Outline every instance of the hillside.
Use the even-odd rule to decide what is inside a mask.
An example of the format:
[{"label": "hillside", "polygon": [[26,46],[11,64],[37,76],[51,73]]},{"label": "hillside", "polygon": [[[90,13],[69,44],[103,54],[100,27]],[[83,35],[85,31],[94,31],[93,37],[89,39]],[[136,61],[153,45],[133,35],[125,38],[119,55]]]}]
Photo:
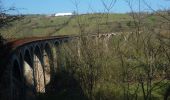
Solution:
[{"label": "hillside", "polygon": [[[137,20],[134,21],[132,17],[128,14],[83,14],[85,15],[75,16],[71,16],[57,17],[53,16],[37,15],[26,15],[22,18],[15,20],[11,22],[6,26],[5,26],[0,29],[0,33],[6,38],[18,38],[29,37],[46,36],[65,35],[77,34],[81,32],[80,31],[84,33],[84,34],[99,33],[119,32],[126,32],[133,31],[135,26],[136,26]],[[160,25],[162,18],[156,15],[144,15],[143,13],[142,18],[142,25],[148,25],[149,27],[160,28],[159,24]],[[165,25],[161,24],[161,28],[165,29],[169,28]],[[159,30],[155,29],[153,29],[157,31]]]}]

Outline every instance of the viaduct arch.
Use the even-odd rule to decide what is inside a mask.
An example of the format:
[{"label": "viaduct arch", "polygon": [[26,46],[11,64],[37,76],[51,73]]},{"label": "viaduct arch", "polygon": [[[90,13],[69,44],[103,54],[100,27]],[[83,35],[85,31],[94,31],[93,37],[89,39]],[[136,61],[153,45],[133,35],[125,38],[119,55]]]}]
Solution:
[{"label": "viaduct arch", "polygon": [[[0,94],[0,99],[3,100],[27,100],[34,99],[37,93],[45,93],[48,87],[46,87],[52,80],[55,73],[57,72],[55,67],[61,67],[60,62],[58,55],[60,55],[60,46],[64,43],[69,42],[76,39],[79,40],[79,36],[59,36],[57,37],[46,37],[34,38],[22,39],[14,41],[7,43],[7,47],[3,51],[2,57],[0,59],[0,89],[1,87]],[[92,38],[96,37],[98,38],[102,38],[103,40],[104,36],[107,39],[116,34],[101,34],[99,35],[95,35],[89,36]],[[56,61],[54,62],[57,58],[57,63]]]}]

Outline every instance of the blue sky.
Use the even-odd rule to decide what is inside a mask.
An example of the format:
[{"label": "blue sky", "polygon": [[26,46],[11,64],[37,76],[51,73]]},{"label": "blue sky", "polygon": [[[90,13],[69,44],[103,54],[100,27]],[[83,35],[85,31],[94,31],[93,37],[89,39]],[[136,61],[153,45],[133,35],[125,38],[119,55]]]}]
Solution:
[{"label": "blue sky", "polygon": [[[72,12],[75,10],[75,6],[73,3],[75,0],[7,0],[3,0],[3,6],[7,8],[13,6],[17,8],[18,10],[18,12],[16,11],[10,12],[8,13],[14,14],[18,13],[22,14],[51,14],[61,12]],[[101,2],[102,0],[76,0],[80,4],[78,5],[79,13],[96,12],[102,12],[104,11],[104,7]],[[153,9],[158,10],[156,9],[170,8],[170,0],[145,0]],[[129,12],[130,10],[125,0],[117,0],[117,1],[115,5],[110,11],[110,12],[121,13]],[[134,8],[137,12],[138,6],[138,0],[132,0],[133,2],[133,10]],[[144,3],[141,3],[141,9],[147,11],[145,10],[149,10],[148,9]],[[103,0],[107,5],[112,0]]]}]

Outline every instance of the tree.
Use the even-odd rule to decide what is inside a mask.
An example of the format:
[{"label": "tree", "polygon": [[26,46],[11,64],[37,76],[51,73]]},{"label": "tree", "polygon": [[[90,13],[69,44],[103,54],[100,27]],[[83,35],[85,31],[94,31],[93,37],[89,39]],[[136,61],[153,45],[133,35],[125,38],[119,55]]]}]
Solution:
[{"label": "tree", "polygon": [[[5,23],[5,17],[3,5],[1,0],[0,2],[0,29]],[[5,43],[5,39],[3,37],[1,33],[0,34],[0,45],[1,49],[2,47]]]}]

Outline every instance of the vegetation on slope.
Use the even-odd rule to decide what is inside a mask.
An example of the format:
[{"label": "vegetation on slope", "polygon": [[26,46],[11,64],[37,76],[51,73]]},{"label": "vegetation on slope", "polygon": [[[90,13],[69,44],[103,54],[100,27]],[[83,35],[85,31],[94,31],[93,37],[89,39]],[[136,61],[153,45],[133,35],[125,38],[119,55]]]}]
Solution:
[{"label": "vegetation on slope", "polygon": [[[8,23],[9,24],[5,26],[0,29],[0,33],[6,38],[19,38],[28,37],[47,36],[66,35],[78,34],[80,32],[80,26],[84,29],[81,30],[82,31],[86,34],[95,34],[99,32],[102,33],[122,32],[132,32],[136,24],[134,22],[133,17],[129,14],[109,14],[103,13],[105,14],[87,14],[76,16],[68,16],[60,17],[40,15],[26,15],[19,19]],[[160,16],[149,14],[145,15],[144,13],[143,15],[144,17],[143,24],[148,26],[149,27],[155,27],[155,30],[158,31],[156,28],[160,28],[160,24],[162,23],[161,28],[165,31],[169,28],[161,21],[163,20]],[[77,22],[79,21],[80,25]]]}]

